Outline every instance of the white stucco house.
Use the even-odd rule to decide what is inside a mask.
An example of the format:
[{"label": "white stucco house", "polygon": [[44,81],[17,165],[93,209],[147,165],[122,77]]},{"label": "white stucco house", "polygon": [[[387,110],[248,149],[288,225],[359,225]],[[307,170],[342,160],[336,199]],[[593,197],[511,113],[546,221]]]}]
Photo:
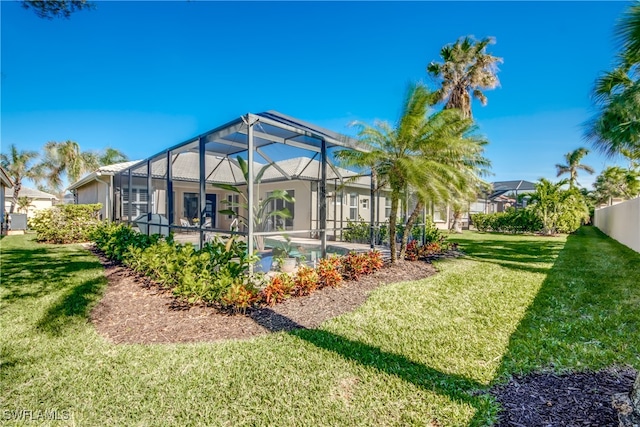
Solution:
[{"label": "white stucco house", "polygon": [[[14,213],[26,213],[28,218],[33,217],[37,211],[51,207],[58,202],[58,196],[35,189],[23,186],[20,191],[19,197],[26,197],[30,199],[30,204],[26,211],[19,212],[17,207],[14,208]],[[3,195],[4,193],[4,200],[3,205],[5,210],[9,212],[13,196],[13,187],[4,188]]]}]

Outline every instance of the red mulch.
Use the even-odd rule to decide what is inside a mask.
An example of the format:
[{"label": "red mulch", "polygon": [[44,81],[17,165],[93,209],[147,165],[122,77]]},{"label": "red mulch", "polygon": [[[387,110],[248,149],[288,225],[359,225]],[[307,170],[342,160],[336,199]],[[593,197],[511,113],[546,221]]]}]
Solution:
[{"label": "red mulch", "polygon": [[435,274],[435,268],[427,262],[401,262],[396,265],[386,267],[372,275],[363,277],[357,281],[345,282],[340,288],[324,288],[308,296],[291,298],[273,307],[250,310],[244,315],[231,315],[209,306],[188,306],[177,301],[170,291],[160,289],[143,277],[123,266],[114,264],[97,253],[105,268],[109,284],[102,299],[91,313],[91,319],[99,333],[114,343],[148,343],[199,342],[229,339],[245,339],[276,331],[318,327],[324,321],[353,310],[364,302],[372,291],[382,285],[409,280],[418,280]]}]

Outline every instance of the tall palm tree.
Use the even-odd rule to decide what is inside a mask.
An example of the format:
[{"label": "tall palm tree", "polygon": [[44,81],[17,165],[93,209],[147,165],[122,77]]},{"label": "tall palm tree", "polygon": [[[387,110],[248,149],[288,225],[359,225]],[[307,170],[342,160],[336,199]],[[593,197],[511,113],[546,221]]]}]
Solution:
[{"label": "tall palm tree", "polygon": [[42,166],[45,172],[48,187],[59,193],[63,190],[66,177],[69,182],[76,182],[82,175],[95,169],[99,166],[98,158],[95,154],[88,152],[82,152],[78,143],[74,141],[68,140],[63,142],[49,142],[45,144],[44,149],[45,154],[43,159]]},{"label": "tall palm tree", "polygon": [[577,184],[577,180],[578,170],[582,170],[590,174],[594,174],[594,169],[587,165],[579,163],[583,157],[590,153],[588,149],[581,147],[564,155],[566,164],[556,164],[555,166],[557,170],[557,178],[565,174],[569,174],[569,184],[570,188],[574,188]]},{"label": "tall palm tree", "polygon": [[10,207],[9,213],[13,213],[18,201],[19,195],[22,188],[22,183],[23,179],[29,179],[38,180],[41,176],[41,169],[31,163],[38,157],[38,153],[34,151],[19,150],[13,143],[9,148],[9,154],[4,153],[0,154],[0,163],[7,172],[14,184],[13,191],[13,195]]},{"label": "tall palm tree", "polygon": [[488,166],[488,161],[482,157],[483,140],[469,135],[472,125],[472,120],[463,118],[458,110],[447,110],[428,116],[429,106],[432,105],[435,94],[422,85],[410,85],[407,92],[399,121],[395,126],[385,122],[377,122],[372,126],[362,123],[356,123],[358,134],[363,151],[342,150],[335,155],[347,166],[369,167],[377,178],[379,187],[387,185],[390,189],[391,211],[389,222],[391,261],[395,262],[397,258],[396,237],[396,228],[398,208],[401,196],[407,192],[413,193],[419,202],[407,220],[401,246],[401,257],[405,249],[410,228],[427,200],[446,201],[455,193],[464,191],[467,185],[475,179],[475,167]]},{"label": "tall palm tree", "polygon": [[640,81],[638,77],[638,65],[640,65],[640,3],[635,3],[627,11],[618,25],[616,32],[622,48],[617,57],[617,64],[615,68],[602,74],[596,81],[593,91],[593,98],[598,111],[596,115],[585,124],[586,129],[585,136],[592,144],[596,148],[610,157],[620,154],[624,151],[637,153],[640,149]]},{"label": "tall palm tree", "polygon": [[117,163],[124,162],[128,161],[128,157],[121,151],[112,147],[108,147],[102,151],[98,153],[97,157],[97,161],[101,167],[102,166],[109,165]]},{"label": "tall palm tree", "polygon": [[427,72],[433,77],[439,80],[440,87],[437,92],[438,100],[445,102],[445,109],[456,108],[461,110],[465,118],[470,118],[472,114],[471,105],[472,97],[478,99],[482,105],[486,105],[487,99],[483,91],[496,88],[499,84],[497,64],[501,63],[502,59],[486,52],[486,47],[496,41],[491,37],[477,41],[470,37],[464,37],[452,44],[444,46],[440,52],[443,62],[431,62],[427,67]]}]

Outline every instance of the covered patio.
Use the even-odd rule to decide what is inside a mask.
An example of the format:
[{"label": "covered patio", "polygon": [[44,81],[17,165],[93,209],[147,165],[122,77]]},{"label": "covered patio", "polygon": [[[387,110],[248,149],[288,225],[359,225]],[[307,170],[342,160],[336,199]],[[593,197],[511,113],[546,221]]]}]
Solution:
[{"label": "covered patio", "polygon": [[[336,166],[332,160],[335,150],[358,149],[357,140],[274,111],[256,114],[247,114],[210,131],[162,151],[116,174],[113,178],[113,219],[135,225],[144,233],[174,234],[175,241],[192,243],[199,247],[216,236],[235,235],[245,238],[249,255],[267,250],[273,243],[287,239],[304,243],[304,247],[317,246],[318,256],[325,257],[328,251],[339,250],[349,197],[344,195],[344,184],[348,182],[371,201],[367,203],[368,221],[375,222],[377,205],[373,187],[368,171],[352,171]],[[287,209],[291,216],[272,215],[274,211]],[[284,191],[293,198],[289,201],[276,196]]]}]

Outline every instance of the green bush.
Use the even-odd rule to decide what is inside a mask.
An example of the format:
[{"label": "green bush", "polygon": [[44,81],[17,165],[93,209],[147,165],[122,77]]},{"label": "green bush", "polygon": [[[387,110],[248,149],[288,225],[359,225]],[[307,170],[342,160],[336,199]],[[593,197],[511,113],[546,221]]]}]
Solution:
[{"label": "green bush", "polygon": [[534,212],[529,209],[523,209],[517,210],[510,208],[504,212],[487,214],[480,213],[471,215],[472,224],[477,230],[482,232],[491,231],[503,233],[534,233],[542,230],[542,222]]},{"label": "green bush", "polygon": [[148,277],[161,287],[169,289],[178,297],[191,303],[206,303],[241,312],[252,306],[264,303],[273,304],[282,300],[290,295],[311,293],[316,289],[326,286],[334,287],[339,285],[343,277],[354,280],[364,274],[370,274],[383,267],[382,255],[375,251],[363,254],[351,253],[345,257],[321,260],[319,267],[314,269],[308,267],[300,268],[289,286],[285,283],[262,283],[263,274],[248,275],[249,268],[258,258],[247,256],[247,244],[233,237],[225,240],[218,237],[198,250],[191,244],[176,244],[171,235],[166,238],[160,235],[148,236],[133,230],[130,225],[107,223],[102,223],[91,233],[96,246],[109,258],[120,262],[139,273]]},{"label": "green bush", "polygon": [[67,243],[84,242],[90,240],[91,234],[100,223],[99,214],[102,204],[96,204],[79,205],[71,204],[54,206],[50,208],[36,212],[35,216],[28,221],[29,228],[33,230],[37,233],[37,241],[41,242],[61,244]]},{"label": "green bush", "polygon": [[129,225],[104,223],[94,230],[93,238],[98,248],[104,252],[107,257],[121,262],[136,271],[150,278],[162,287],[171,289],[175,295],[192,303],[201,302],[223,304],[233,298],[229,292],[238,293],[238,285],[243,285],[245,289],[253,288],[251,284],[246,282],[248,268],[254,261],[254,257],[248,257],[246,244],[233,238],[227,240],[215,239],[198,250],[191,244],[176,244],[171,237],[165,239],[160,235],[148,236],[135,231]]},{"label": "green bush", "polygon": [[360,217],[358,221],[354,221],[348,220],[346,229],[343,234],[343,238],[345,242],[364,243],[368,243],[370,240],[370,224]]}]

